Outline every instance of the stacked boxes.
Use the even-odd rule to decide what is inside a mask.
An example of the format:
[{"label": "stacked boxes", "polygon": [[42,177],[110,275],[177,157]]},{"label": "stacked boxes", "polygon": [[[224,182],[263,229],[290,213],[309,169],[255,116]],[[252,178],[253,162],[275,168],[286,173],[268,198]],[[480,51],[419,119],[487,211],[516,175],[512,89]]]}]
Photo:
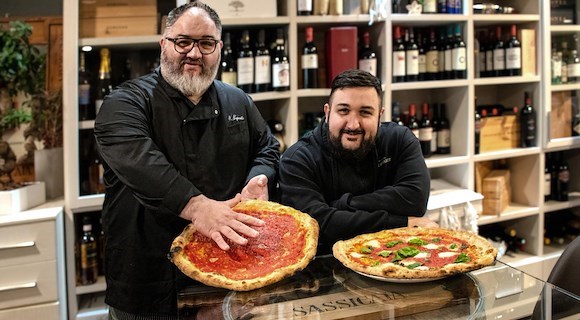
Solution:
[{"label": "stacked boxes", "polygon": [[81,0],[79,4],[79,11],[80,15],[79,26],[80,38],[99,37],[131,36],[140,35],[153,35],[158,34],[157,20],[158,22],[157,5],[156,0]]},{"label": "stacked boxes", "polygon": [[502,116],[496,116],[486,117],[481,120],[480,143],[480,151],[481,153],[485,152],[517,148],[519,147],[520,131],[517,115],[504,115]]},{"label": "stacked boxes", "polygon": [[509,170],[493,170],[483,179],[482,188],[482,193],[484,197],[483,202],[483,210],[482,214],[487,215],[499,215],[509,205],[511,196],[510,183],[510,174]]}]

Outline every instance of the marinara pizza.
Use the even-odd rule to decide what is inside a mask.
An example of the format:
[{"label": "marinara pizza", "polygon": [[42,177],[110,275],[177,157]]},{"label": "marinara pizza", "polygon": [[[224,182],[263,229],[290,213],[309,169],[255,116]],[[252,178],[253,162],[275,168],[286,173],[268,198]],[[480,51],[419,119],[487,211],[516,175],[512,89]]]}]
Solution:
[{"label": "marinara pizza", "polygon": [[497,250],[485,238],[466,231],[459,231],[437,228],[404,227],[360,235],[348,240],[338,241],[333,245],[333,255],[348,268],[361,273],[379,277],[399,279],[414,279],[439,278],[459,273],[475,270],[493,264],[497,255]]},{"label": "marinara pizza", "polygon": [[192,224],[188,225],[178,237],[173,241],[170,251],[170,259],[183,273],[192,278],[207,285],[240,291],[246,291],[256,289],[278,281],[306,267],[316,253],[319,230],[317,222],[307,214],[286,206],[273,202],[258,200],[249,200],[237,204],[232,210],[250,215],[265,221],[265,226],[253,227],[260,234],[254,238],[248,238],[247,245],[239,245],[229,242],[230,249],[226,251],[219,248],[213,240],[196,232]]}]

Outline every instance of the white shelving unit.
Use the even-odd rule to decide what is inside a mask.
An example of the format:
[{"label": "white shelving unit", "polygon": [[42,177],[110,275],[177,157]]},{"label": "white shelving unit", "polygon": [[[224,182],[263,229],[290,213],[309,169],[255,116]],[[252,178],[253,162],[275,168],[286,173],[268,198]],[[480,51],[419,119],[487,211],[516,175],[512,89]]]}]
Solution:
[{"label": "white shelving unit", "polygon": [[[451,124],[452,154],[444,156],[435,155],[425,160],[433,178],[443,178],[462,187],[474,190],[475,183],[475,163],[506,158],[512,174],[513,201],[505,212],[497,216],[481,216],[479,225],[499,223],[512,225],[529,241],[524,252],[504,260],[543,278],[562,250],[543,247],[543,233],[544,215],[561,209],[580,207],[580,173],[571,171],[571,196],[568,202],[543,202],[543,181],[544,157],[546,153],[563,150],[576,151],[574,159],[580,159],[580,137],[550,140],[548,133],[550,93],[559,90],[580,90],[580,85],[550,86],[550,36],[555,33],[580,33],[580,27],[549,26],[550,9],[548,1],[535,0],[531,1],[497,0],[497,4],[515,7],[517,14],[493,15],[471,13],[473,0],[463,0],[464,14],[407,15],[392,14],[387,7],[387,19],[368,25],[369,16],[358,14],[338,16],[297,16],[295,0],[278,0],[278,17],[261,19],[224,19],[224,29],[258,25],[287,28],[289,55],[291,66],[291,85],[289,91],[251,94],[265,118],[277,118],[285,124],[284,141],[288,145],[297,141],[300,134],[300,120],[304,112],[320,111],[329,93],[329,88],[299,89],[301,79],[299,63],[305,28],[311,25],[314,29],[314,39],[319,47],[319,59],[324,60],[324,36],[329,27],[348,25],[369,30],[379,59],[379,74],[384,86],[385,120],[390,120],[391,103],[399,100],[403,108],[410,103],[420,104],[424,100],[435,103],[445,103]],[[64,34],[64,72],[63,76],[65,115],[65,190],[69,318],[74,319],[79,312],[78,308],[80,297],[87,294],[103,292],[105,288],[104,278],[89,286],[75,286],[74,222],[75,214],[102,209],[103,195],[81,196],[79,188],[79,131],[93,128],[94,121],[78,121],[77,91],[78,53],[82,46],[104,47],[130,49],[157,48],[160,35],[111,38],[79,38],[79,0],[63,0]],[[392,35],[394,26],[436,27],[460,23],[468,51],[467,78],[462,80],[448,80],[407,83],[392,83]],[[497,25],[508,26],[514,23],[519,26],[536,30],[537,55],[537,74],[533,76],[486,78],[475,78],[473,53],[476,29]],[[538,132],[538,147],[474,154],[474,123],[475,99],[508,105],[521,105],[525,91],[531,92],[537,114]]]}]

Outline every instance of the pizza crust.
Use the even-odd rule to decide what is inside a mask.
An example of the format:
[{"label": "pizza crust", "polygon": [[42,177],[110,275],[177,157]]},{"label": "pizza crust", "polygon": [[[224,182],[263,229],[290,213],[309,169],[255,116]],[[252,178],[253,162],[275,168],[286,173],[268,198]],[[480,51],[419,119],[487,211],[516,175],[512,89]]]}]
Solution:
[{"label": "pizza crust", "polygon": [[[186,275],[193,279],[210,286],[219,287],[239,291],[247,291],[256,289],[279,281],[305,268],[315,255],[318,241],[319,227],[317,222],[307,214],[286,206],[273,202],[258,200],[250,200],[239,203],[232,210],[241,212],[248,211],[263,214],[270,212],[292,216],[299,223],[301,228],[305,231],[305,243],[300,257],[298,257],[288,265],[273,271],[265,276],[241,280],[237,280],[231,279],[217,272],[211,272],[203,271],[195,265],[189,261],[184,251],[185,245],[190,242],[196,231],[192,224],[187,225],[181,234],[175,238],[172,244],[169,255],[171,261]],[[216,250],[222,250],[215,246]]]},{"label": "pizza crust", "polygon": [[[487,240],[480,236],[466,231],[459,231],[437,228],[404,227],[395,229],[385,230],[374,233],[360,235],[350,239],[336,242],[333,247],[333,253],[335,257],[349,269],[367,274],[383,277],[401,279],[439,278],[459,273],[473,271],[492,264],[497,256],[497,250]],[[362,243],[378,239],[386,242],[389,240],[412,238],[410,237],[424,237],[428,238],[441,237],[452,237],[460,239],[471,245],[463,251],[476,258],[468,262],[464,263],[455,263],[427,270],[412,269],[393,263],[383,263],[373,266],[363,264],[355,260],[351,259],[350,254],[352,248],[355,244]]]}]

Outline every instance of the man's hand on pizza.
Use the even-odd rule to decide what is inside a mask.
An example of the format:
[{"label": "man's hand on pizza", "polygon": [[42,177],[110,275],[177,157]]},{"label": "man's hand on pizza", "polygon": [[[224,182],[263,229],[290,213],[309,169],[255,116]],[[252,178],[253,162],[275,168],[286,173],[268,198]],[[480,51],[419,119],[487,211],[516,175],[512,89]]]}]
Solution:
[{"label": "man's hand on pizza", "polygon": [[190,220],[197,231],[206,236],[214,240],[219,247],[223,250],[228,250],[230,247],[224,239],[228,239],[234,243],[241,245],[245,245],[248,241],[245,237],[258,237],[258,232],[251,226],[264,226],[264,221],[246,214],[236,212],[231,209],[242,200],[242,196],[238,194],[234,198],[224,201],[218,201],[210,199],[202,195],[192,197],[179,216],[185,219]]},{"label": "man's hand on pizza", "polygon": [[256,176],[249,180],[247,184],[243,189],[241,193],[242,201],[251,199],[268,200],[269,196],[268,191],[268,179],[265,175],[261,174],[261,175]]},{"label": "man's hand on pizza", "polygon": [[414,226],[418,227],[429,228],[437,228],[439,225],[431,220],[427,218],[421,217],[409,217],[408,220],[408,226],[410,227],[414,227]]}]

